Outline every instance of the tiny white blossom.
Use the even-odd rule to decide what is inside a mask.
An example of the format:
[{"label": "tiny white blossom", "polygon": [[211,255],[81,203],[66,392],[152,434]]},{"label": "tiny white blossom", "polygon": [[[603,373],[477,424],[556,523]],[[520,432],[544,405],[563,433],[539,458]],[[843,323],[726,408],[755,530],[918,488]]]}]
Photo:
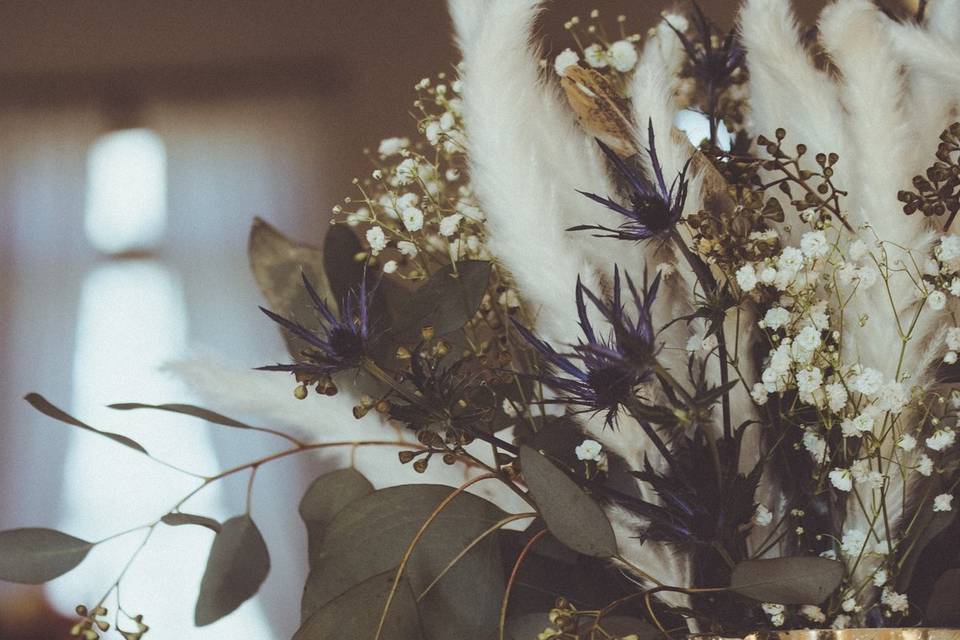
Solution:
[{"label": "tiny white blossom", "polygon": [[933,505],[933,510],[939,512],[945,512],[952,511],[952,505],[953,495],[945,493],[936,496]]},{"label": "tiny white blossom", "polygon": [[946,343],[949,350],[956,351],[960,351],[960,327],[952,327],[947,329],[946,336]]},{"label": "tiny white blossom", "polygon": [[938,429],[933,435],[926,439],[925,443],[928,448],[935,451],[940,451],[954,444],[956,437],[956,433],[951,429]]},{"label": "tiny white blossom", "polygon": [[853,418],[846,419],[841,423],[842,433],[844,437],[854,437],[859,436],[862,432],[866,432],[872,430],[874,423],[874,418],[866,414],[861,414]]},{"label": "tiny white blossom", "polygon": [[455,116],[451,112],[447,111],[441,117],[439,121],[440,126],[442,130],[449,131],[454,128],[456,123]]},{"label": "tiny white blossom", "polygon": [[774,330],[776,330],[782,327],[788,323],[790,319],[790,314],[788,310],[782,307],[774,307],[768,310],[758,325],[762,328],[768,328]]},{"label": "tiny white blossom", "polygon": [[893,382],[888,382],[880,388],[876,402],[876,406],[882,411],[889,412],[893,414],[899,414],[906,405],[909,399],[905,389],[901,383]]},{"label": "tiny white blossom", "polygon": [[638,60],[638,56],[635,45],[625,40],[619,40],[611,45],[608,51],[608,56],[610,63],[616,70],[624,73],[633,69]]},{"label": "tiny white blossom", "polygon": [[931,308],[936,311],[942,310],[945,306],[946,302],[946,297],[944,293],[938,290],[930,293],[927,298],[927,302]]},{"label": "tiny white blossom", "polygon": [[823,624],[826,620],[826,616],[819,606],[811,605],[804,605],[800,607],[800,614],[802,615],[812,622]]},{"label": "tiny white blossom", "polygon": [[829,478],[834,487],[840,491],[849,492],[853,486],[853,480],[852,475],[849,469],[834,468],[829,474]]},{"label": "tiny white blossom", "polygon": [[748,264],[737,270],[736,275],[737,285],[745,292],[752,291],[756,286],[758,282],[756,274],[753,266]]},{"label": "tiny white blossom", "polygon": [[366,239],[373,255],[377,255],[388,245],[386,237],[382,228],[378,226],[374,226],[366,231]]},{"label": "tiny white blossom", "polygon": [[803,328],[797,336],[794,342],[799,348],[805,351],[815,351],[821,344],[821,338],[820,331],[814,327],[808,326]]},{"label": "tiny white blossom", "polygon": [[397,166],[395,172],[398,185],[404,185],[409,184],[417,179],[418,173],[418,169],[416,161],[412,158],[406,158]]},{"label": "tiny white blossom", "polygon": [[951,281],[949,288],[949,292],[956,297],[960,297],[960,277],[954,277]]},{"label": "tiny white blossom", "polygon": [[769,509],[763,504],[758,505],[753,518],[753,522],[759,526],[767,526],[772,523],[773,516]]},{"label": "tiny white blossom", "polygon": [[914,450],[917,444],[917,441],[915,437],[909,434],[904,434],[899,437],[896,445],[905,451],[910,451]]},{"label": "tiny white blossom", "polygon": [[582,461],[595,461],[599,462],[602,458],[602,445],[598,442],[588,438],[575,448],[575,453],[577,458]]},{"label": "tiny white blossom", "polygon": [[879,391],[882,380],[882,374],[875,369],[869,368],[863,368],[858,374],[853,377],[849,384],[850,389],[871,397]]},{"label": "tiny white blossom", "polygon": [[889,588],[885,588],[881,595],[881,603],[888,607],[892,612],[907,612],[909,608],[908,600],[906,595],[898,593]]},{"label": "tiny white blossom", "polygon": [[863,549],[868,535],[863,530],[854,529],[844,533],[841,543],[841,549],[846,555],[855,557],[859,555]]},{"label": "tiny white blossom", "polygon": [[917,472],[926,477],[928,477],[932,474],[933,470],[933,464],[932,459],[927,456],[926,454],[922,454],[918,461]]},{"label": "tiny white blossom", "polygon": [[400,253],[408,257],[416,257],[418,254],[418,250],[415,244],[411,242],[407,241],[400,241],[397,243],[397,247]]},{"label": "tiny white blossom", "polygon": [[439,227],[439,231],[442,236],[449,237],[456,233],[463,216],[459,214],[452,214],[441,219]]},{"label": "tiny white blossom", "polygon": [[820,461],[824,458],[826,451],[826,441],[815,432],[809,429],[805,431],[803,438],[803,445],[808,450],[815,460]]},{"label": "tiny white blossom", "polygon": [[803,254],[801,250],[795,247],[785,247],[781,253],[777,260],[777,269],[783,271],[791,271],[795,273],[803,267]]},{"label": "tiny white blossom", "polygon": [[831,383],[825,387],[828,405],[831,411],[836,412],[834,413],[841,411],[846,405],[848,397],[845,387],[840,383]]},{"label": "tiny white blossom", "polygon": [[842,610],[848,613],[855,611],[857,607],[856,600],[851,597],[843,600],[841,606]]},{"label": "tiny white blossom", "polygon": [[425,127],[424,132],[426,137],[431,145],[436,146],[441,140],[442,129],[438,121],[432,119]]},{"label": "tiny white blossom", "polygon": [[411,206],[403,209],[401,216],[402,221],[404,226],[408,231],[413,232],[419,231],[423,226],[424,218],[423,213],[419,208]]},{"label": "tiny white blossom", "polygon": [[768,393],[763,383],[755,383],[751,389],[751,396],[755,403],[761,406],[766,404],[768,400]]},{"label": "tiny white blossom", "polygon": [[819,258],[825,256],[829,250],[829,246],[827,242],[826,236],[823,231],[813,231],[805,233],[802,237],[800,245],[803,255],[808,258],[813,259]]},{"label": "tiny white blossom", "polygon": [[887,583],[889,578],[887,570],[883,568],[880,568],[874,573],[873,578],[873,582],[874,586],[881,587]]},{"label": "tiny white blossom", "polygon": [[867,246],[863,241],[858,239],[851,243],[848,249],[848,256],[852,261],[857,262],[866,255],[868,250]]},{"label": "tiny white blossom", "polygon": [[606,53],[601,45],[597,43],[594,43],[584,49],[584,57],[589,66],[596,69],[604,68],[608,66],[608,62]]},{"label": "tiny white blossom", "polygon": [[383,272],[389,274],[395,273],[398,267],[397,262],[393,260],[390,260],[383,264]]},{"label": "tiny white blossom", "polygon": [[410,144],[410,140],[407,138],[393,137],[381,140],[378,151],[381,157],[385,159],[393,156],[399,154],[401,150],[407,148]]},{"label": "tiny white blossom", "polygon": [[834,621],[832,624],[832,628],[835,629],[840,630],[848,628],[851,622],[851,618],[849,615],[841,614],[834,619]]},{"label": "tiny white blossom", "polygon": [[820,369],[814,368],[806,368],[796,373],[796,378],[798,390],[801,394],[808,395],[819,389],[822,383],[822,373]]},{"label": "tiny white blossom", "polygon": [[554,68],[557,74],[565,77],[567,68],[578,64],[580,59],[578,54],[569,47],[557,55],[554,62]]},{"label": "tiny white blossom", "polygon": [[855,461],[851,466],[850,472],[857,484],[869,489],[877,489],[881,487],[883,483],[883,476],[879,471],[871,470],[869,460],[865,459]]},{"label": "tiny white blossom", "polygon": [[777,272],[775,268],[768,266],[761,270],[759,277],[761,282],[768,285],[773,284],[777,276]]},{"label": "tiny white blossom", "polygon": [[763,603],[762,606],[763,611],[770,617],[771,623],[775,626],[783,626],[785,619],[785,608],[783,604],[769,603]]}]

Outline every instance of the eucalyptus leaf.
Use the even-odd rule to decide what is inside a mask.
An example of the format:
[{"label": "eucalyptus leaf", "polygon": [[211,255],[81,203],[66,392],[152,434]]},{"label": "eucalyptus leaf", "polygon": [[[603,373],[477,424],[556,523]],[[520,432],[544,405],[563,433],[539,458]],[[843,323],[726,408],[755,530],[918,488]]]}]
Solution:
[{"label": "eucalyptus leaf", "polygon": [[126,411],[130,410],[149,409],[170,412],[195,417],[218,425],[242,429],[260,430],[259,429],[210,410],[192,405],[173,403],[159,405],[138,403],[115,403],[107,406],[112,409]]},{"label": "eucalyptus leaf", "polygon": [[340,510],[357,500],[374,492],[374,487],[362,474],[351,467],[334,471],[320,476],[311,484],[301,499],[299,506],[299,513],[307,528],[309,552],[311,558],[319,554],[324,532],[329,524]]},{"label": "eucalyptus leaf", "polygon": [[784,557],[780,558],[749,560],[738,563],[733,571],[730,588],[735,592],[758,601],[789,605],[819,605],[838,588],[843,578],[844,566],[839,561],[818,557]]},{"label": "eucalyptus leaf", "polygon": [[230,519],[223,524],[221,532],[215,537],[201,583],[200,592],[195,611],[195,624],[200,627],[210,624],[231,613],[256,593],[269,572],[270,562],[267,548],[260,532],[250,517],[244,515]]},{"label": "eucalyptus leaf", "polygon": [[169,526],[177,526],[192,525],[204,527],[211,530],[216,533],[222,532],[222,526],[217,520],[203,516],[194,514],[178,512],[179,513],[168,513],[161,518],[161,522]]},{"label": "eucalyptus leaf", "polygon": [[36,393],[30,393],[25,396],[25,400],[37,410],[46,415],[59,421],[105,437],[134,450],[144,454],[149,455],[145,448],[132,439],[119,434],[99,430],[71,416],[51,403],[42,396]]},{"label": "eucalyptus leaf", "polygon": [[521,446],[520,458],[524,478],[550,532],[561,542],[577,552],[594,557],[608,558],[617,554],[617,548],[615,534],[609,521],[600,506],[563,471],[557,467],[538,451],[528,446]]},{"label": "eucalyptus leaf", "polygon": [[[921,501],[916,508],[920,510],[911,529],[916,537],[907,554],[902,560],[902,565],[897,577],[896,590],[900,592],[907,592],[910,588],[917,565],[927,548],[952,525],[956,517],[956,511],[934,511],[927,502]],[[930,494],[935,495],[940,491],[938,483]],[[954,548],[952,539],[949,548]],[[932,551],[936,552],[935,547]]]},{"label": "eucalyptus leaf", "polygon": [[[319,330],[320,322],[302,282],[302,275],[306,275],[321,297],[325,299],[331,309],[336,309],[337,300],[331,293],[324,267],[323,253],[317,248],[293,242],[264,220],[255,217],[249,236],[248,251],[251,268],[255,279],[266,299],[270,309],[277,314],[296,321],[309,330]],[[291,355],[298,355],[307,345],[301,339],[282,331]]]},{"label": "eucalyptus leaf", "polygon": [[58,577],[72,570],[82,562],[95,544],[55,530],[43,528],[23,528],[0,532],[0,580],[26,584],[40,584]]},{"label": "eucalyptus leaf", "polygon": [[960,569],[952,569],[943,573],[933,586],[933,591],[926,607],[927,621],[931,624],[943,627],[960,627]]},{"label": "eucalyptus leaf", "polygon": [[424,326],[433,327],[436,336],[443,336],[460,329],[476,315],[487,289],[491,271],[491,263],[484,261],[463,261],[442,268],[433,274],[430,279],[410,296],[406,304],[397,315],[396,335],[403,341],[417,341]]},{"label": "eucalyptus leaf", "polygon": [[[311,615],[296,633],[291,640],[372,640],[375,636],[387,599],[394,581],[395,570],[388,570],[362,581],[326,604]],[[416,602],[408,580],[402,577],[391,602],[379,640],[421,640],[425,637],[422,632]],[[451,634],[448,638],[464,637]]]},{"label": "eucalyptus leaf", "polygon": [[[411,554],[404,573],[419,602],[425,638],[440,640],[451,638],[483,638],[495,627],[505,583],[499,546],[495,535],[489,535],[467,553],[424,595],[425,590],[456,556],[478,537],[507,516],[493,504],[475,495],[462,493],[449,502],[429,526]],[[304,593],[303,615],[312,615],[350,587],[398,566],[417,532],[442,501],[455,490],[447,485],[399,485],[377,491],[355,501],[337,513],[327,528],[320,551],[311,560],[311,575]]]}]

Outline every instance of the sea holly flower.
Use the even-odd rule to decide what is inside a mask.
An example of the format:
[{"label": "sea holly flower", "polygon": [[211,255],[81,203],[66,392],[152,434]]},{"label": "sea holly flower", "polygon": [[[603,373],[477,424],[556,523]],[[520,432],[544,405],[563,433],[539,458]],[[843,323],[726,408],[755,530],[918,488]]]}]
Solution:
[{"label": "sea holly flower", "polygon": [[687,54],[694,74],[698,79],[715,87],[723,86],[740,66],[744,58],[745,51],[738,41],[734,31],[730,31],[722,40],[714,37],[713,27],[703,12],[698,3],[694,2],[694,22],[697,33],[697,39],[691,39],[680,29],[665,18],[666,25],[672,29],[679,39]]},{"label": "sea holly flower", "polygon": [[648,239],[671,229],[681,218],[686,200],[688,187],[686,176],[690,159],[668,188],[656,149],[652,120],[648,123],[649,156],[656,181],[652,182],[634,172],[614,151],[601,141],[596,140],[603,152],[627,182],[631,190],[629,207],[621,205],[610,198],[606,198],[587,192],[577,191],[583,195],[626,217],[626,221],[616,229],[595,225],[578,225],[567,230],[572,231],[593,230],[607,232],[597,236],[639,241]]},{"label": "sea holly flower", "polygon": [[[660,274],[640,296],[630,277],[626,277],[627,286],[634,301],[635,311],[634,317],[627,313],[621,298],[621,281],[619,270],[615,268],[613,298],[609,303],[603,301],[578,280],[576,290],[576,301],[583,338],[567,352],[559,352],[528,329],[514,321],[515,326],[523,338],[545,358],[549,370],[535,377],[560,395],[553,401],[579,408],[583,412],[606,412],[607,426],[614,426],[619,408],[632,398],[635,386],[653,378],[653,358],[656,354],[655,333],[652,325],[651,310],[660,282]],[[590,301],[611,326],[611,334],[607,337],[599,336],[587,315],[586,298]]]},{"label": "sea holly flower", "polygon": [[321,320],[320,331],[316,333],[296,322],[285,318],[261,306],[263,312],[282,327],[309,345],[302,353],[302,360],[291,364],[280,364],[260,367],[259,370],[292,372],[303,382],[318,382],[337,372],[358,367],[366,352],[370,337],[370,326],[369,309],[373,292],[368,290],[365,276],[361,280],[359,291],[353,290],[343,299],[339,315],[333,313],[326,301],[322,300],[306,275],[302,274],[303,282],[311,301]]}]

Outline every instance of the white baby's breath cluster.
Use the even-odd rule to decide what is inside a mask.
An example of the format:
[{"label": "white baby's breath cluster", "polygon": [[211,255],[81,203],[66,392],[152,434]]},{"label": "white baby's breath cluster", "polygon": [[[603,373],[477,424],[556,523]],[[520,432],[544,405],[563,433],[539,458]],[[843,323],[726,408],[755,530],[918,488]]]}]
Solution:
[{"label": "white baby's breath cluster", "polygon": [[466,143],[462,119],[461,81],[442,73],[433,78],[424,78],[414,85],[419,97],[414,104],[419,113],[418,132],[423,138],[392,137],[382,140],[375,153],[368,153],[375,167],[366,178],[353,181],[360,191],[360,198],[348,198],[334,209],[334,223],[360,227],[369,254],[377,259],[384,272],[403,279],[420,280],[436,270],[437,266],[470,259],[490,260],[491,255],[484,245],[483,232],[484,217],[477,204],[465,172]]},{"label": "white baby's breath cluster", "polygon": [[638,44],[641,40],[640,34],[628,34],[625,27],[627,16],[621,15],[617,16],[617,34],[608,34],[599,12],[595,8],[584,21],[577,15],[565,22],[564,27],[571,35],[577,48],[566,48],[553,58],[553,68],[557,75],[564,76],[571,66],[579,65],[581,61],[591,68],[606,74],[619,83],[635,68],[639,59]]}]

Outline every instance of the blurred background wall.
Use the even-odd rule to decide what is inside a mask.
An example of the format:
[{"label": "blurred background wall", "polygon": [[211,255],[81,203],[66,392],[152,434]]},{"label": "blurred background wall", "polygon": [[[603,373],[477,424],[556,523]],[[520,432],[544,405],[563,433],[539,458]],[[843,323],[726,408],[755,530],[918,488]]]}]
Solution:
[{"label": "blurred background wall", "polygon": [[[144,522],[189,486],[85,433],[75,432],[32,411],[20,398],[34,390],[97,425],[135,435],[152,449],[195,469],[211,471],[258,456],[268,444],[254,436],[211,430],[193,423],[119,416],[102,405],[127,401],[189,401],[189,392],[155,369],[165,360],[200,348],[249,367],[268,362],[281,347],[272,326],[255,310],[260,298],[247,273],[245,249],[249,221],[257,214],[304,241],[321,241],[331,207],[351,192],[350,178],[368,171],[362,151],[389,136],[414,134],[410,113],[414,82],[457,61],[442,0],[317,0],[1,0],[0,13],[0,528],[70,525],[73,534],[95,539]],[[150,619],[160,638],[287,638],[297,624],[305,542],[295,512],[296,499],[318,469],[303,459],[260,474],[255,512],[274,554],[274,569],[257,600],[243,607],[235,620],[197,632],[190,628],[191,602],[210,536],[202,532],[168,534],[167,549],[186,549],[179,560],[154,555],[133,578],[153,585],[154,592],[133,595],[134,600],[168,593],[167,619]],[[58,581],[51,590],[0,586],[0,639],[64,638],[70,604],[90,604],[115,577],[109,558],[99,557],[77,577]],[[556,0],[544,20],[547,51],[568,47],[561,23],[596,8],[613,23],[617,13],[626,13],[638,31],[652,24],[667,2]],[[150,168],[159,218],[137,222],[93,215],[90,209],[130,195],[141,162]],[[206,506],[224,517],[243,511],[244,486],[227,484]],[[727,26],[735,0],[701,0],[708,13]],[[803,0],[796,8],[808,20],[823,2]],[[111,553],[119,556],[132,544],[121,540]],[[133,129],[137,135],[119,139],[109,135]]]}]

